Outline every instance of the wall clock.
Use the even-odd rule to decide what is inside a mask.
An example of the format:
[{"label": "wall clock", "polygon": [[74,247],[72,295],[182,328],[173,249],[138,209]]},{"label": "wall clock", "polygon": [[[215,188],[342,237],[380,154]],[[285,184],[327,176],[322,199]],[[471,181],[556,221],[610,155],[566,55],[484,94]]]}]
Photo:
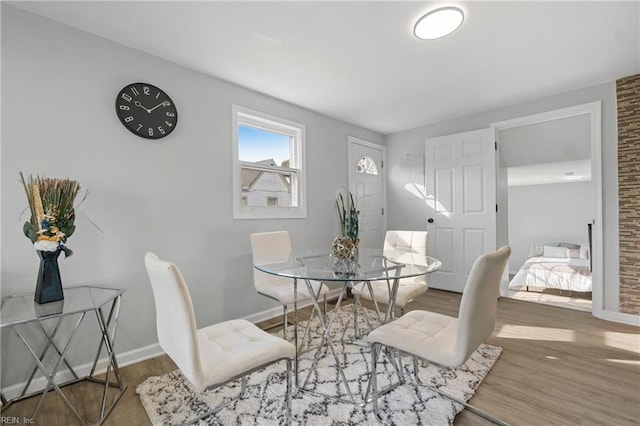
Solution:
[{"label": "wall clock", "polygon": [[133,133],[141,137],[149,139],[159,139],[168,135],[175,129],[177,122],[177,110],[171,98],[162,90],[157,87],[147,83],[133,83],[126,86],[118,93],[115,106],[118,117],[124,126]]}]

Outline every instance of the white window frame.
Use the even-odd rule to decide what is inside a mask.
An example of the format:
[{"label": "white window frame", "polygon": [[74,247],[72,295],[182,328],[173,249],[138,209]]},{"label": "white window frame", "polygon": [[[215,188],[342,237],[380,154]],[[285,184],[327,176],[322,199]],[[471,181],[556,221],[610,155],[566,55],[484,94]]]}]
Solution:
[{"label": "white window frame", "polygon": [[[306,170],[305,153],[306,125],[237,105],[232,105],[232,150],[233,156],[232,179],[233,219],[267,219],[290,218],[307,218],[306,201]],[[242,125],[291,136],[290,159],[290,167],[288,168],[260,165],[239,160],[238,143],[238,128]],[[291,175],[291,206],[250,206],[242,205],[242,190],[241,169],[245,168]]]}]

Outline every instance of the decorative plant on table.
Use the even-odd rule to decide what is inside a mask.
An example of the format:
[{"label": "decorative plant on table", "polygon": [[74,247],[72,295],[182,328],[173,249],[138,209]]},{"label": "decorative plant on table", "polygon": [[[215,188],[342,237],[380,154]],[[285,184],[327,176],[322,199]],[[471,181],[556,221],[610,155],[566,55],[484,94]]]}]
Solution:
[{"label": "decorative plant on table", "polygon": [[359,243],[359,211],[355,200],[352,193],[348,191],[345,197],[341,192],[336,201],[336,206],[340,224],[341,237],[334,240],[333,247],[333,254],[341,258],[352,258]]},{"label": "decorative plant on table", "polygon": [[68,179],[37,177],[30,176],[28,182],[20,172],[20,178],[25,190],[31,215],[30,220],[23,225],[23,232],[32,242],[41,260],[34,300],[38,303],[46,303],[64,299],[57,260],[60,253],[64,252],[66,258],[74,253],[65,244],[67,240],[75,230],[75,214],[74,201],[80,189],[78,182]]}]

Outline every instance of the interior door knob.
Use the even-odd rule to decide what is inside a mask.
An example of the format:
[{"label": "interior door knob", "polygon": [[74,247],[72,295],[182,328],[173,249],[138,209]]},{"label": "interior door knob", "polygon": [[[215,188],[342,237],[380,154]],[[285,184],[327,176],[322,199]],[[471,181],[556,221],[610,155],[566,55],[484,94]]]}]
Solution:
[{"label": "interior door knob", "polygon": [[432,218],[428,218],[427,222],[429,223],[433,223],[434,221],[434,219]]}]

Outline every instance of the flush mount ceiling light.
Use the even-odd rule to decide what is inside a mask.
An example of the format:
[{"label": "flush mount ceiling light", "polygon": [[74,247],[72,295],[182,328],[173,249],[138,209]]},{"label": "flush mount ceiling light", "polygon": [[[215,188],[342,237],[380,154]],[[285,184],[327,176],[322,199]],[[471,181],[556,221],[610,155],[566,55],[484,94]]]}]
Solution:
[{"label": "flush mount ceiling light", "polygon": [[414,27],[414,34],[417,38],[425,40],[431,40],[440,38],[450,34],[460,27],[464,19],[464,13],[459,7],[444,7],[433,10],[422,16],[416,23]]}]

